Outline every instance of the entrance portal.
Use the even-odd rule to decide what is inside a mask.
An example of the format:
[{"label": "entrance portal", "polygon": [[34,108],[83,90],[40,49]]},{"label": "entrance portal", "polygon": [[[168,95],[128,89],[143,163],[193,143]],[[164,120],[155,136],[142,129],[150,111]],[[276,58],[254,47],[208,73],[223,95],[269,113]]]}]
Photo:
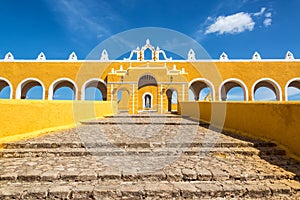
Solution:
[{"label": "entrance portal", "polygon": [[146,109],[151,109],[152,107],[152,95],[149,93],[145,93],[143,96],[143,108]]}]

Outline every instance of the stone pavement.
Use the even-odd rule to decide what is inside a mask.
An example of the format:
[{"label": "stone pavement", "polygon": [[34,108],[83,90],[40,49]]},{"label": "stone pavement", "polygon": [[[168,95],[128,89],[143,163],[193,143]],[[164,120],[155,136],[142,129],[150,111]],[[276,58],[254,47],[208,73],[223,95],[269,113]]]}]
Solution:
[{"label": "stone pavement", "polygon": [[300,199],[300,162],[287,157],[284,151],[276,148],[276,144],[249,139],[227,133],[218,133],[187,119],[174,115],[160,115],[148,113],[130,116],[123,114],[83,123],[75,129],[66,130],[29,140],[4,144],[0,154],[0,199],[213,199]]}]

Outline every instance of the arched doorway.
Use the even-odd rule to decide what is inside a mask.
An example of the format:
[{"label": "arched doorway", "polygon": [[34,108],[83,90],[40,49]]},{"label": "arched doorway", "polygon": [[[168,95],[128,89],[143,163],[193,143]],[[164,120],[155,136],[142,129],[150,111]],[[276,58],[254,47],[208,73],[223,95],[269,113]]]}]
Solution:
[{"label": "arched doorway", "polygon": [[129,104],[130,94],[128,90],[124,88],[122,88],[117,91],[117,98],[118,110],[121,112],[128,112],[129,110]]},{"label": "arched doorway", "polygon": [[151,93],[147,92],[145,93],[144,94],[142,100],[143,98],[143,108],[147,110],[152,108],[153,96]]},{"label": "arched doorway", "polygon": [[157,109],[158,88],[157,81],[155,77],[154,76],[149,74],[145,74],[140,77],[138,81],[138,91],[139,95],[138,106],[138,110],[148,110],[157,111],[158,107]]},{"label": "arched doorway", "polygon": [[168,89],[166,92],[166,93],[168,100],[168,112],[175,112],[177,111],[178,95],[177,91],[174,89]]}]

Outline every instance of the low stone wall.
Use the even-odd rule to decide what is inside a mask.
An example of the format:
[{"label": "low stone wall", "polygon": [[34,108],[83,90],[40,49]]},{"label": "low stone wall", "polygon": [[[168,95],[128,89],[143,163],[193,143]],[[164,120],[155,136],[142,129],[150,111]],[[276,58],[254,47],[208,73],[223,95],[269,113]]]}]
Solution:
[{"label": "low stone wall", "polygon": [[200,121],[208,123],[215,127],[219,128],[239,134],[248,136],[253,138],[257,138],[276,142],[279,145],[286,149],[288,154],[299,159],[300,157],[300,102],[225,102],[179,102],[179,111],[182,115],[186,115]]},{"label": "low stone wall", "polygon": [[104,101],[99,102],[93,101],[65,101],[31,100],[0,100],[0,118],[1,122],[0,131],[0,142],[22,139],[30,137],[34,137],[42,133],[66,128],[75,127],[79,121],[103,117],[105,115],[116,113],[116,102]]}]

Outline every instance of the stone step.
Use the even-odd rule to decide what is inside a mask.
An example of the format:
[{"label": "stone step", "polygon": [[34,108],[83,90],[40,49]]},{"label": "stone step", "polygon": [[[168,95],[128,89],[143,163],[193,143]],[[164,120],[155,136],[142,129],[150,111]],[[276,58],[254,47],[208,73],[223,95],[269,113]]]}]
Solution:
[{"label": "stone step", "polygon": [[198,123],[192,122],[158,122],[157,121],[155,122],[148,121],[140,122],[142,121],[131,122],[125,121],[127,122],[117,121],[81,121],[80,123],[84,125],[96,125],[94,124],[101,125],[198,125]]},{"label": "stone step", "polygon": [[228,147],[230,148],[222,147],[203,147],[181,148],[164,147],[160,148],[111,148],[107,147],[91,148],[64,148],[28,148],[8,149],[4,149],[0,151],[0,158],[11,158],[34,157],[43,157],[66,156],[85,156],[89,155],[102,156],[115,156],[138,155],[142,155],[147,157],[152,156],[176,156],[182,154],[191,156],[203,154],[209,154],[237,155],[237,154],[250,156],[257,155],[285,155],[285,151],[283,150],[270,147],[263,147],[258,149],[250,147]]},{"label": "stone step", "polygon": [[109,115],[105,116],[104,115],[105,119],[114,118],[122,118],[126,119],[135,118],[141,119],[146,118],[158,118],[167,119],[165,118],[173,119],[175,118],[180,119],[183,117],[179,115],[167,114],[160,115],[158,114],[153,115],[151,114],[134,114],[132,115]]},{"label": "stone step", "polygon": [[273,174],[261,173],[256,173],[252,171],[244,173],[238,174],[231,171],[225,171],[221,169],[215,168],[208,169],[204,168],[191,169],[187,168],[179,169],[181,168],[164,169],[146,172],[122,171],[115,169],[105,168],[93,169],[94,168],[84,170],[72,166],[72,170],[64,169],[66,170],[58,170],[54,167],[48,167],[48,170],[36,169],[29,169],[25,171],[15,172],[3,172],[0,176],[0,181],[8,181],[15,182],[22,181],[26,182],[39,181],[55,181],[59,180],[66,181],[93,181],[97,180],[102,181],[121,181],[125,182],[136,181],[170,181],[179,182],[202,181],[256,181],[267,180],[271,181],[288,179],[289,180],[298,180],[298,176],[294,174],[282,173],[277,172]]},{"label": "stone step", "polygon": [[94,143],[72,142],[32,142],[22,141],[24,142],[3,143],[2,146],[3,149],[9,149],[32,148],[73,148],[96,147],[105,147],[110,148],[114,147],[127,148],[144,148],[169,147],[229,147],[276,147],[276,144],[269,142],[252,143],[250,142],[220,142],[212,143],[204,142],[206,143],[194,141],[190,143],[167,143],[153,142],[123,143]]},{"label": "stone step", "polygon": [[0,188],[0,199],[212,199],[221,198],[228,199],[232,198],[241,199],[252,199],[256,198],[273,199],[296,199],[300,197],[300,193],[298,185],[293,187],[293,181],[272,181],[274,182],[262,181],[259,182],[255,181],[224,181],[220,182],[212,181],[170,182],[165,181],[155,182],[147,182],[143,181],[133,182],[107,181],[91,181],[79,182],[58,181],[50,182],[21,182],[2,181],[0,183],[3,187]]}]

